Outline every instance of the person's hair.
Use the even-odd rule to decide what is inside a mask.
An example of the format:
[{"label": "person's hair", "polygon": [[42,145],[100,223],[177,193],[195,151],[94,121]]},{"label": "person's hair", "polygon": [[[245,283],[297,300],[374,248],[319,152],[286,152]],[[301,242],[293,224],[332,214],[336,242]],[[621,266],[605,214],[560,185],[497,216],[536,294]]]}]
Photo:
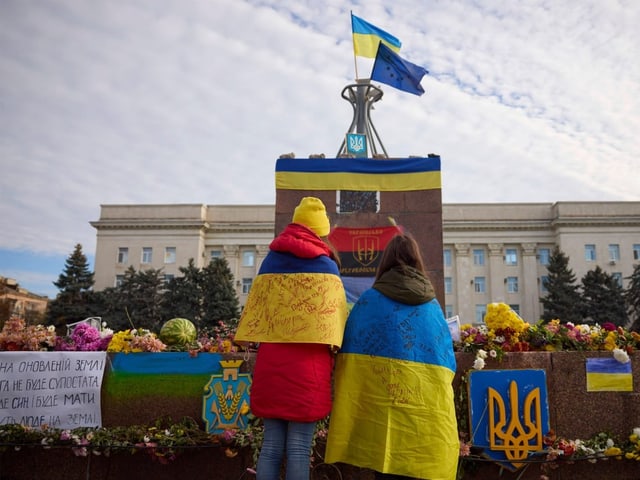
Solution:
[{"label": "person's hair", "polygon": [[330,251],[330,257],[337,265],[339,269],[342,267],[341,261],[338,250],[336,248],[333,244],[329,239],[328,237],[320,237],[323,241],[328,247]]},{"label": "person's hair", "polygon": [[413,237],[407,233],[403,233],[397,235],[390,240],[382,254],[382,257],[376,273],[376,280],[380,278],[384,273],[396,266],[409,266],[414,268],[422,273],[426,273],[422,257],[419,246]]}]

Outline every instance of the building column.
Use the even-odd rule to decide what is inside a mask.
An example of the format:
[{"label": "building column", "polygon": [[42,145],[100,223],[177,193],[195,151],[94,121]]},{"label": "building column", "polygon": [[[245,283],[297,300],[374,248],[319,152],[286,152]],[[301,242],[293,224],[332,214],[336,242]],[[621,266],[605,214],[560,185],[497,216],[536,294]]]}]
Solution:
[{"label": "building column", "polygon": [[240,282],[239,269],[240,264],[239,257],[239,249],[238,245],[223,245],[223,254],[228,264],[230,270],[233,275],[235,282],[235,286],[237,292],[238,290],[238,282]]},{"label": "building column", "polygon": [[470,271],[469,258],[470,244],[454,243],[455,253],[455,276],[453,280],[455,284],[452,289],[456,292],[456,299],[455,310],[458,314],[462,323],[475,323],[475,305],[469,300],[473,298],[469,277],[467,278]]},{"label": "building column", "polygon": [[492,243],[487,245],[489,252],[489,276],[490,280],[489,293],[490,302],[505,302],[505,290],[504,281],[505,275],[503,245],[502,243]]},{"label": "building column", "polygon": [[522,302],[520,312],[521,317],[527,322],[534,325],[539,319],[539,307],[537,274],[536,243],[522,243],[522,261],[523,265],[522,272],[522,291],[521,296]]}]

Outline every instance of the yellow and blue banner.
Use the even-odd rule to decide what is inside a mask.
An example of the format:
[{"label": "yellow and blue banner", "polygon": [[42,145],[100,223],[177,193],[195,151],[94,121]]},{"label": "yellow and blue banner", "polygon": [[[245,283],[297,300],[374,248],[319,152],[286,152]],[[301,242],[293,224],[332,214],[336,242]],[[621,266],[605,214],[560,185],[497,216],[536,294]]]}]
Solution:
[{"label": "yellow and blue banner", "polygon": [[234,338],[235,342],[306,343],[315,343],[339,346],[342,344],[344,325],[347,315],[347,307],[345,293],[336,263],[327,256],[320,256],[313,259],[302,259],[286,253],[271,251],[261,266],[259,275],[255,278],[237,330]]},{"label": "yellow and blue banner", "polygon": [[364,191],[409,191],[441,189],[441,173],[440,157],[433,156],[424,158],[386,159],[373,161],[365,158],[313,159],[301,159],[281,158],[277,160],[275,172],[276,189],[293,190],[341,190]]},{"label": "yellow and blue banner", "polygon": [[613,391],[633,391],[633,379],[632,375],[631,362],[622,363],[614,358],[586,358],[586,384],[588,392]]},{"label": "yellow and blue banner", "polygon": [[399,51],[401,47],[401,43],[399,39],[370,23],[352,14],[351,13],[354,54],[362,57],[375,58],[378,48],[378,44],[382,42],[395,52]]},{"label": "yellow and blue banner", "polygon": [[386,473],[421,478],[455,480],[459,451],[458,431],[451,384],[456,370],[456,364],[449,332],[440,307],[436,300],[417,306],[409,306],[393,301],[373,288],[363,294],[354,307],[347,322],[343,346],[336,359],[334,404],[331,414],[325,461],[329,463],[342,462]]}]

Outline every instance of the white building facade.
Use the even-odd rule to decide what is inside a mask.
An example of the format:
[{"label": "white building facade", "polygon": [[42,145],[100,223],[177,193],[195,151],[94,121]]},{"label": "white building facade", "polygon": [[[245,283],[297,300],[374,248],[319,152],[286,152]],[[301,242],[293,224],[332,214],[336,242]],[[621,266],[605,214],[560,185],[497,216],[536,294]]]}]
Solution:
[{"label": "white building facade", "polygon": [[[488,303],[506,302],[527,321],[533,323],[540,318],[542,311],[539,298],[544,295],[543,283],[550,254],[556,244],[569,258],[569,265],[579,282],[583,275],[597,266],[616,277],[625,289],[635,264],[640,263],[640,202],[558,202],[554,203],[468,204],[443,204],[443,250],[445,301],[443,308],[447,316],[458,315],[462,323],[481,323]],[[162,269],[167,280],[180,274],[179,269],[193,259],[196,266],[202,268],[214,257],[225,257],[235,279],[236,290],[242,305],[274,236],[274,205],[189,205],[102,205],[99,220],[90,223],[97,231],[94,277],[96,290],[117,285],[131,265],[137,270]]]}]

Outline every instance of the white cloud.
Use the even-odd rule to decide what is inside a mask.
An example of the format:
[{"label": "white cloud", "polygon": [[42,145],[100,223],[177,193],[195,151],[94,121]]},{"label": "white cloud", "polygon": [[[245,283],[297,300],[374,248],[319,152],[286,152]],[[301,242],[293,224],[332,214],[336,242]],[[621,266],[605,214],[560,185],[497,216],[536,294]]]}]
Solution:
[{"label": "white cloud", "polygon": [[[633,175],[640,150],[640,67],[634,56],[640,49],[640,6],[635,2],[493,2],[489,4],[467,1],[425,3],[417,0],[357,2],[273,1],[136,0],[117,4],[103,0],[81,3],[72,0],[31,3],[9,0],[0,3],[0,156],[2,171],[0,178],[0,248],[67,254],[80,242],[88,254],[95,248],[95,232],[88,222],[99,218],[100,203],[272,203],[275,199],[273,169],[278,154],[293,151],[302,158],[314,152],[334,156],[351,121],[351,108],[339,94],[355,77],[349,10],[399,37],[403,42],[402,56],[431,70],[422,82],[428,94],[417,97],[386,87],[372,118],[390,156],[441,154],[443,162],[443,195],[446,202],[597,200],[637,200],[637,181]],[[358,58],[359,76],[367,76],[371,63]]]}]

